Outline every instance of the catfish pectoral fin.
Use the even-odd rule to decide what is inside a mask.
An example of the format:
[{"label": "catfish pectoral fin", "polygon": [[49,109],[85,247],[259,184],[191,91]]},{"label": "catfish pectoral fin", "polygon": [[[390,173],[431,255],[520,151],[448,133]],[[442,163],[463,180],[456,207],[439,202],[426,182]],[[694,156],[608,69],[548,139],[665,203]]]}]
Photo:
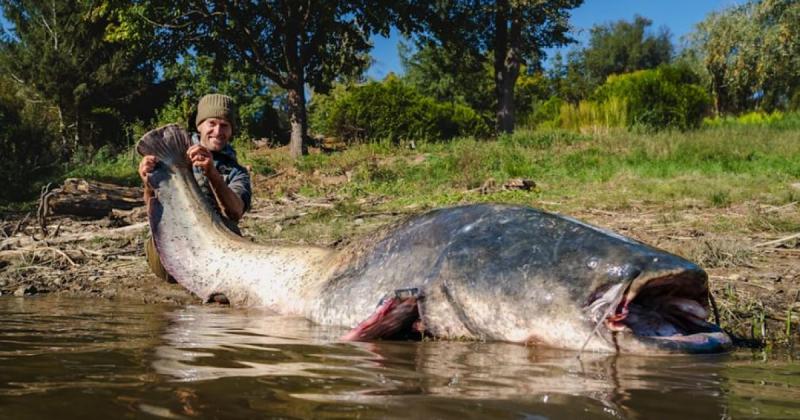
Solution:
[{"label": "catfish pectoral fin", "polygon": [[397,337],[413,331],[413,327],[419,320],[419,297],[415,296],[405,297],[392,296],[383,299],[374,313],[345,335],[340,338],[347,341],[366,341],[376,339]]}]

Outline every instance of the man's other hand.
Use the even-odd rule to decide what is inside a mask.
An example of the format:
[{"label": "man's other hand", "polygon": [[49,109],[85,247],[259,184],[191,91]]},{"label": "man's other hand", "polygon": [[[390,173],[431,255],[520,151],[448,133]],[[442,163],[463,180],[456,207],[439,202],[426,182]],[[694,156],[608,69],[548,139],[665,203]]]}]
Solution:
[{"label": "man's other hand", "polygon": [[208,178],[216,169],[214,166],[213,157],[210,151],[201,145],[197,144],[190,147],[187,151],[187,155],[193,166],[200,168]]}]

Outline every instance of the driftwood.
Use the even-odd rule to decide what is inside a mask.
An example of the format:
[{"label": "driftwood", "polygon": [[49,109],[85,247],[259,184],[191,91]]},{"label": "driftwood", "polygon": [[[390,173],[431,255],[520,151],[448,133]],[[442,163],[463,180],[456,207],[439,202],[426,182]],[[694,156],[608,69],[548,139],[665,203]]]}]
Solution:
[{"label": "driftwood", "polygon": [[68,243],[70,242],[89,241],[98,238],[116,239],[130,237],[140,234],[148,228],[148,222],[140,222],[132,225],[114,229],[105,229],[97,231],[82,232],[77,234],[65,235],[56,238],[52,238],[37,240],[31,237],[15,237],[0,241],[0,250],[13,249],[29,246],[33,244],[40,244],[44,246]]},{"label": "driftwood", "polygon": [[42,199],[42,205],[49,214],[70,215],[99,218],[109,216],[113,209],[124,210],[130,210],[144,205],[142,188],[136,187],[126,187],[113,184],[74,178],[66,179],[62,186],[49,192]]},{"label": "driftwood", "polygon": [[83,247],[70,244],[61,244],[63,249],[56,246],[46,245],[46,241],[42,241],[18,248],[9,250],[0,250],[0,263],[7,263],[31,255],[40,255],[44,253],[51,253],[64,261],[74,268],[79,265],[77,261],[82,261],[88,258],[93,258],[103,260],[140,260],[143,258],[138,255],[129,255],[133,252],[135,253],[138,249],[131,250],[130,248],[111,252],[105,252],[87,249]]},{"label": "driftwood", "polygon": [[785,237],[770,241],[761,243],[755,245],[755,247],[763,247],[773,245],[781,244],[785,242],[787,242],[794,239],[800,239],[800,233],[795,234],[791,235]]}]

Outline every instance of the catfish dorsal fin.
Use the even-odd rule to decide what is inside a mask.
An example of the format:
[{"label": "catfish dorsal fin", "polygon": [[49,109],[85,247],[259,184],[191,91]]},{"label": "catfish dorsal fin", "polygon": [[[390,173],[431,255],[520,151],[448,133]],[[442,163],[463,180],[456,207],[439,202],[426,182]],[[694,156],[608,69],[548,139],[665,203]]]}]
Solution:
[{"label": "catfish dorsal fin", "polygon": [[143,135],[139,141],[136,148],[138,153],[143,156],[150,155],[156,156],[158,160],[168,166],[173,166],[188,165],[188,160],[186,156],[186,152],[192,143],[188,133],[176,124],[169,124],[150,131]]}]

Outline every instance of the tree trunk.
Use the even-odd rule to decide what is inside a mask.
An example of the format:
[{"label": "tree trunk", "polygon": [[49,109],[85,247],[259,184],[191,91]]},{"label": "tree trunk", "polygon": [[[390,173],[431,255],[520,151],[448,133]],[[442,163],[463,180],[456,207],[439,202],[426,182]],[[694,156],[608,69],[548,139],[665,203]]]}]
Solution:
[{"label": "tree trunk", "polygon": [[307,126],[306,103],[304,88],[302,83],[297,83],[300,85],[294,87],[288,91],[288,96],[289,116],[291,128],[290,145],[290,153],[293,158],[297,158],[303,155],[304,149],[304,140],[307,134]]},{"label": "tree trunk", "polygon": [[721,85],[718,81],[718,77],[713,72],[711,75],[711,87],[713,103],[713,111],[715,116],[719,117],[722,114],[720,97],[721,96],[719,87]]},{"label": "tree trunk", "polygon": [[514,32],[520,28],[511,27],[512,33],[509,35],[510,7],[508,0],[498,0],[495,17],[495,26],[496,30],[494,46],[494,59],[495,87],[497,103],[497,133],[513,133],[515,123],[514,106],[514,88],[519,72],[520,64],[515,49],[508,44],[514,39]]},{"label": "tree trunk", "polygon": [[498,77],[499,83],[497,118],[498,133],[510,133],[514,132],[515,122],[514,91],[515,83],[517,79],[519,71],[512,66],[505,65],[500,69],[495,72],[501,75]]},{"label": "tree trunk", "polygon": [[290,143],[290,155],[295,159],[303,155],[305,149],[304,144],[307,134],[306,98],[304,89],[305,75],[304,61],[299,49],[303,46],[300,27],[292,12],[298,12],[288,6],[287,12],[286,41],[284,47],[288,72],[288,94],[289,120],[291,128]]}]

